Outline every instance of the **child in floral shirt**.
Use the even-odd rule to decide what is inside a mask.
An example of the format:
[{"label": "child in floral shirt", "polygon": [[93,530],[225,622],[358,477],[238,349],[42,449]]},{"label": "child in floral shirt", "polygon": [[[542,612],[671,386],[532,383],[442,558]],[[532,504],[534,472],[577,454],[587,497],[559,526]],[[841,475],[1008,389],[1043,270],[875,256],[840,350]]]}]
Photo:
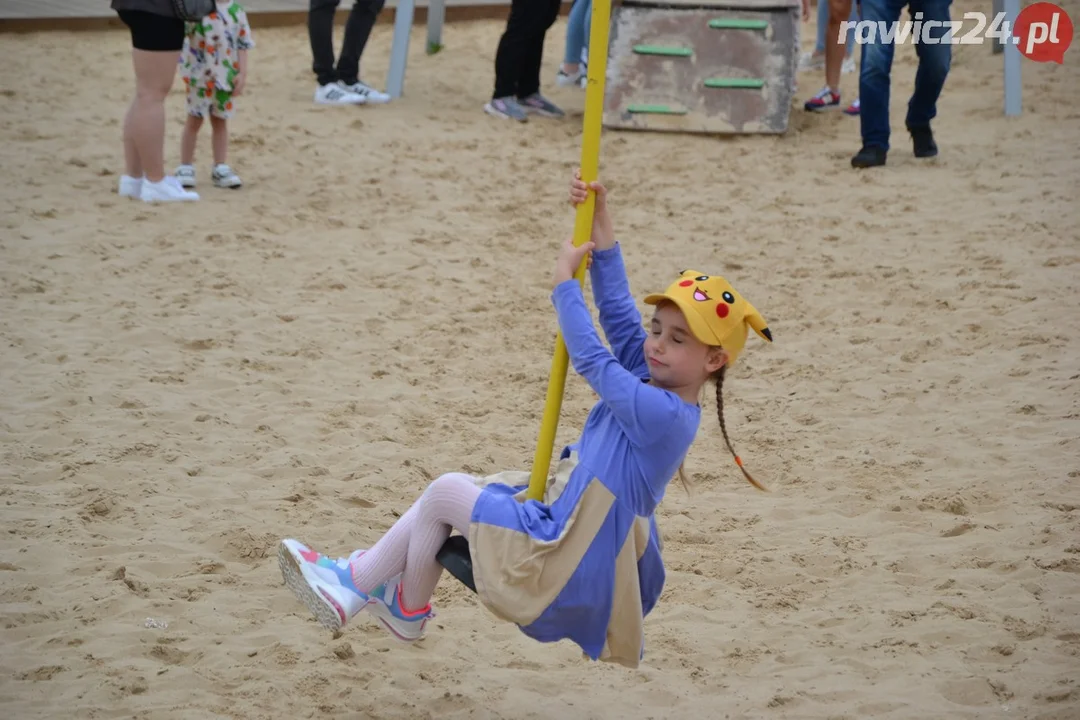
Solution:
[{"label": "child in floral shirt", "polygon": [[188,114],[181,141],[181,164],[175,173],[185,187],[195,187],[196,176],[193,164],[197,136],[205,117],[210,115],[214,164],[212,179],[217,187],[237,188],[241,186],[241,180],[226,162],[228,139],[227,120],[233,116],[234,98],[241,95],[245,88],[248,68],[247,51],[255,46],[245,9],[236,0],[217,0],[216,10],[198,22],[186,23],[186,37],[180,61],[182,68],[181,73],[187,92],[186,106]]}]

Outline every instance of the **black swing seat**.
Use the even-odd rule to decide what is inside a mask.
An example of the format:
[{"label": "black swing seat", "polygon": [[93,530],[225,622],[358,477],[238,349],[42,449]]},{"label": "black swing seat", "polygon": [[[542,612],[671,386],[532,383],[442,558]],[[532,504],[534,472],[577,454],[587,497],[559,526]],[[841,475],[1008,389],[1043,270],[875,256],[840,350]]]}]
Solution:
[{"label": "black swing seat", "polygon": [[455,535],[448,538],[436,555],[437,561],[452,575],[475,593],[476,591],[471,557],[467,538],[461,535]]}]

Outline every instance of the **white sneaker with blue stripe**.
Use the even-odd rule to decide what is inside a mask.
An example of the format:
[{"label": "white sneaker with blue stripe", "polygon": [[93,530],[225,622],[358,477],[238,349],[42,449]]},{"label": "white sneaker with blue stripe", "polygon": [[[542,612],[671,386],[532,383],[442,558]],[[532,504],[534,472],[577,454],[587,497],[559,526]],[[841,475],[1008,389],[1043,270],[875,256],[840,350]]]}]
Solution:
[{"label": "white sneaker with blue stripe", "polygon": [[401,585],[402,575],[398,575],[371,591],[368,609],[397,639],[407,642],[412,642],[423,637],[427,621],[434,616],[430,602],[426,607],[413,611],[405,609],[402,603],[402,589]]},{"label": "white sneaker with blue stripe", "polygon": [[316,552],[294,539],[285,539],[279,544],[278,563],[285,583],[301,602],[305,604],[323,626],[335,631],[341,630],[351,619],[373,601],[369,596],[359,591],[354,584],[350,566],[352,560],[362,554],[364,550],[356,550],[348,557],[335,560]]}]

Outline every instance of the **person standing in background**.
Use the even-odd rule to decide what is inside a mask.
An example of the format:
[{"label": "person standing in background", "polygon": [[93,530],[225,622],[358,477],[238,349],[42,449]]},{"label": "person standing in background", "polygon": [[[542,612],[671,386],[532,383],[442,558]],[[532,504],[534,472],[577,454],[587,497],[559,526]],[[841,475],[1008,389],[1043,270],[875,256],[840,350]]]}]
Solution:
[{"label": "person standing in background", "polygon": [[120,177],[118,192],[120,196],[138,199],[148,202],[198,201],[198,194],[184,189],[177,178],[166,175],[164,159],[165,125],[165,100],[173,85],[185,36],[185,22],[175,14],[171,0],[111,0],[111,7],[130,30],[132,42],[132,56],[135,78],[135,93],[123,122],[125,173]]},{"label": "person standing in background", "polygon": [[539,93],[543,50],[546,33],[559,14],[561,0],[512,0],[506,27],[498,45],[495,61],[495,85],[492,98],[484,107],[485,112],[494,116],[525,122],[530,114],[561,118],[565,113]]},{"label": "person standing in background", "polygon": [[355,0],[346,24],[342,50],[335,67],[333,40],[334,17],[341,0],[310,0],[308,18],[309,40],[313,57],[313,70],[317,77],[318,86],[313,97],[317,104],[337,105],[380,104],[389,102],[390,96],[362,82],[359,76],[359,63],[372,29],[380,12],[384,6],[385,0]]}]

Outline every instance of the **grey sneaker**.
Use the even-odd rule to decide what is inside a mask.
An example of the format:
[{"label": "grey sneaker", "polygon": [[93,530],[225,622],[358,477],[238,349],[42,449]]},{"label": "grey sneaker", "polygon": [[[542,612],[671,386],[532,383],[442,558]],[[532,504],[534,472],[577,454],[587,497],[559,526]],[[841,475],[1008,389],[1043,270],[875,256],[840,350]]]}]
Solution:
[{"label": "grey sneaker", "polygon": [[212,173],[212,179],[215,186],[221,188],[229,188],[233,189],[242,187],[242,181],[229,165],[222,163],[214,167]]},{"label": "grey sneaker", "polygon": [[493,99],[484,106],[485,112],[494,116],[525,122],[528,120],[528,115],[524,107],[513,97],[507,96]]},{"label": "grey sneaker", "polygon": [[194,166],[189,164],[180,164],[175,171],[175,176],[184,188],[195,188],[197,183],[196,176],[196,172]]},{"label": "grey sneaker", "polygon": [[538,93],[535,93],[519,101],[526,111],[532,113],[547,117],[558,118],[564,117],[565,112]]}]

